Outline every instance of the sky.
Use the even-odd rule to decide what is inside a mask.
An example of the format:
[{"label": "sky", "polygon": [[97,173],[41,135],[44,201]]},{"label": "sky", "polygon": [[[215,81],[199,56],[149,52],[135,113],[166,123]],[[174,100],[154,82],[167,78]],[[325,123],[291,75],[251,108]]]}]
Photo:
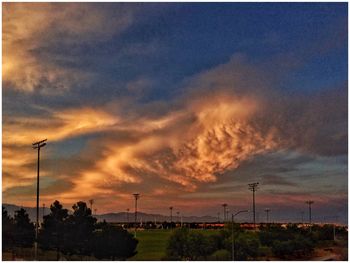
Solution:
[{"label": "sky", "polygon": [[[47,144],[41,151],[40,203],[50,204],[57,199],[69,208],[78,201],[94,199],[97,213],[118,212],[134,208],[133,193],[140,193],[139,208],[142,212],[168,214],[170,206],[184,215],[223,215],[222,203],[227,203],[230,213],[251,208],[253,199],[247,183],[259,182],[256,200],[258,219],[264,221],[264,209],[271,208],[270,219],[283,221],[300,220],[308,211],[305,201],[313,199],[313,217],[315,221],[330,221],[347,222],[348,190],[348,100],[348,52],[347,3],[2,3],[2,143],[2,202],[34,207],[36,203],[36,170],[37,152],[30,146],[33,142],[47,138]],[[240,215],[242,220],[252,218],[249,213]]]}]

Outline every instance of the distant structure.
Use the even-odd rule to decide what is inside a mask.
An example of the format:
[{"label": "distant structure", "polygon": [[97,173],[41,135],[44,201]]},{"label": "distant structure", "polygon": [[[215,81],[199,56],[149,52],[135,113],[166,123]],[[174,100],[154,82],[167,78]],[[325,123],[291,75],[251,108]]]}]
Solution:
[{"label": "distant structure", "polygon": [[256,226],[256,217],[255,210],[256,212],[255,207],[255,193],[258,189],[259,182],[255,182],[257,183],[252,183],[248,184],[248,186],[249,190],[253,192],[253,219],[254,229]]},{"label": "distant structure", "polygon": [[217,213],[218,223],[220,223],[220,212]]},{"label": "distant structure", "polygon": [[311,207],[314,202],[315,201],[309,200],[305,202],[308,206],[309,208],[309,224],[313,223],[312,222],[312,218],[311,213],[312,212]]},{"label": "distant structure", "polygon": [[94,211],[94,215],[97,215],[97,209],[95,207]]},{"label": "distant structure", "polygon": [[226,222],[226,216],[227,214],[226,209],[228,205],[225,203],[223,204],[222,204],[224,211],[224,220],[223,218],[224,222]]}]

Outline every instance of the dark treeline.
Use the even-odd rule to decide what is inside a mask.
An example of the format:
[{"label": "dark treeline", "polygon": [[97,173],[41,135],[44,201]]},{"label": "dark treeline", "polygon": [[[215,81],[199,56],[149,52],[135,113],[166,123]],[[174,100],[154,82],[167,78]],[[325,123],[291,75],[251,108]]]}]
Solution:
[{"label": "dark treeline", "polygon": [[[284,260],[307,259],[311,257],[316,247],[326,245],[333,245],[337,242],[346,243],[343,247],[347,247],[347,231],[345,227],[339,227],[333,228],[333,225],[322,225],[324,226],[313,225],[312,228],[301,228],[296,224],[288,224],[285,228],[277,224],[270,224],[262,225],[257,231],[253,231],[242,228],[239,224],[226,224],[224,229],[219,231],[205,232],[199,230],[187,228],[177,228],[170,237],[167,248],[165,260],[210,260],[214,261],[218,260],[222,261],[235,259],[240,261],[253,260],[283,259]],[[337,241],[334,240],[334,230],[336,231]]]},{"label": "dark treeline", "polygon": [[[85,202],[78,202],[72,207],[74,212],[70,213],[56,200],[50,207],[50,213],[44,217],[38,235],[38,247],[44,250],[56,251],[57,259],[59,261],[61,253],[68,257],[73,255],[86,256],[93,256],[98,259],[124,260],[136,254],[136,248],[138,241],[126,230],[120,227],[114,226],[105,222],[97,222],[97,219],[92,216],[91,209],[87,207]],[[24,209],[17,210],[13,218],[8,215],[3,206],[2,211],[3,229],[2,233],[3,247],[3,251],[10,251],[13,253],[15,248],[32,248],[35,240],[35,226],[30,220],[28,215]]]}]

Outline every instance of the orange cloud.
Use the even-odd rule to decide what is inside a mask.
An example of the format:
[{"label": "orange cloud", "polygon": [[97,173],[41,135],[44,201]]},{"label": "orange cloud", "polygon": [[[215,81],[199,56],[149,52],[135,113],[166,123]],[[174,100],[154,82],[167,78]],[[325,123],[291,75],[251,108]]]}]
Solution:
[{"label": "orange cloud", "polygon": [[[66,55],[46,54],[49,46],[68,46],[72,44],[103,40],[121,32],[132,23],[132,10],[120,8],[112,10],[107,3],[97,6],[92,3],[3,3],[3,55],[2,66],[3,81],[11,85],[3,85],[7,87],[13,87],[18,90],[30,92],[37,90],[50,94],[64,91],[75,85],[79,85],[91,77],[91,73],[83,72],[77,69],[61,66],[54,61],[72,62],[72,58]],[[113,16],[107,15],[114,11]]]}]

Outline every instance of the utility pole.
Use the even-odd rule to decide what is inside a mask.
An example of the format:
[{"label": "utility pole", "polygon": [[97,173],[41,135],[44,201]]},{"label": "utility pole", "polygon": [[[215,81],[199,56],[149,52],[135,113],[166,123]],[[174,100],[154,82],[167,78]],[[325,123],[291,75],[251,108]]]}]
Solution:
[{"label": "utility pole", "polygon": [[35,260],[37,260],[37,242],[38,236],[39,218],[39,182],[40,164],[40,149],[46,145],[46,143],[47,139],[44,139],[44,140],[36,142],[35,141],[32,145],[33,149],[38,149],[37,170],[37,188],[36,207],[36,223],[35,242]]},{"label": "utility pole", "polygon": [[249,190],[253,192],[253,219],[254,229],[256,228],[256,224],[255,211],[255,193],[258,189],[259,182],[255,182],[257,183],[252,183],[248,184],[248,186]]},{"label": "utility pole", "polygon": [[177,216],[178,220],[177,218],[178,222],[180,221],[180,216],[179,218],[180,212],[178,211],[176,212]]},{"label": "utility pole", "polygon": [[224,224],[226,221],[226,217],[227,213],[226,212],[227,204],[225,203],[223,204],[222,204],[224,211]]},{"label": "utility pole", "polygon": [[264,210],[266,213],[266,223],[269,223],[269,214],[270,210],[271,209],[267,208]]}]

